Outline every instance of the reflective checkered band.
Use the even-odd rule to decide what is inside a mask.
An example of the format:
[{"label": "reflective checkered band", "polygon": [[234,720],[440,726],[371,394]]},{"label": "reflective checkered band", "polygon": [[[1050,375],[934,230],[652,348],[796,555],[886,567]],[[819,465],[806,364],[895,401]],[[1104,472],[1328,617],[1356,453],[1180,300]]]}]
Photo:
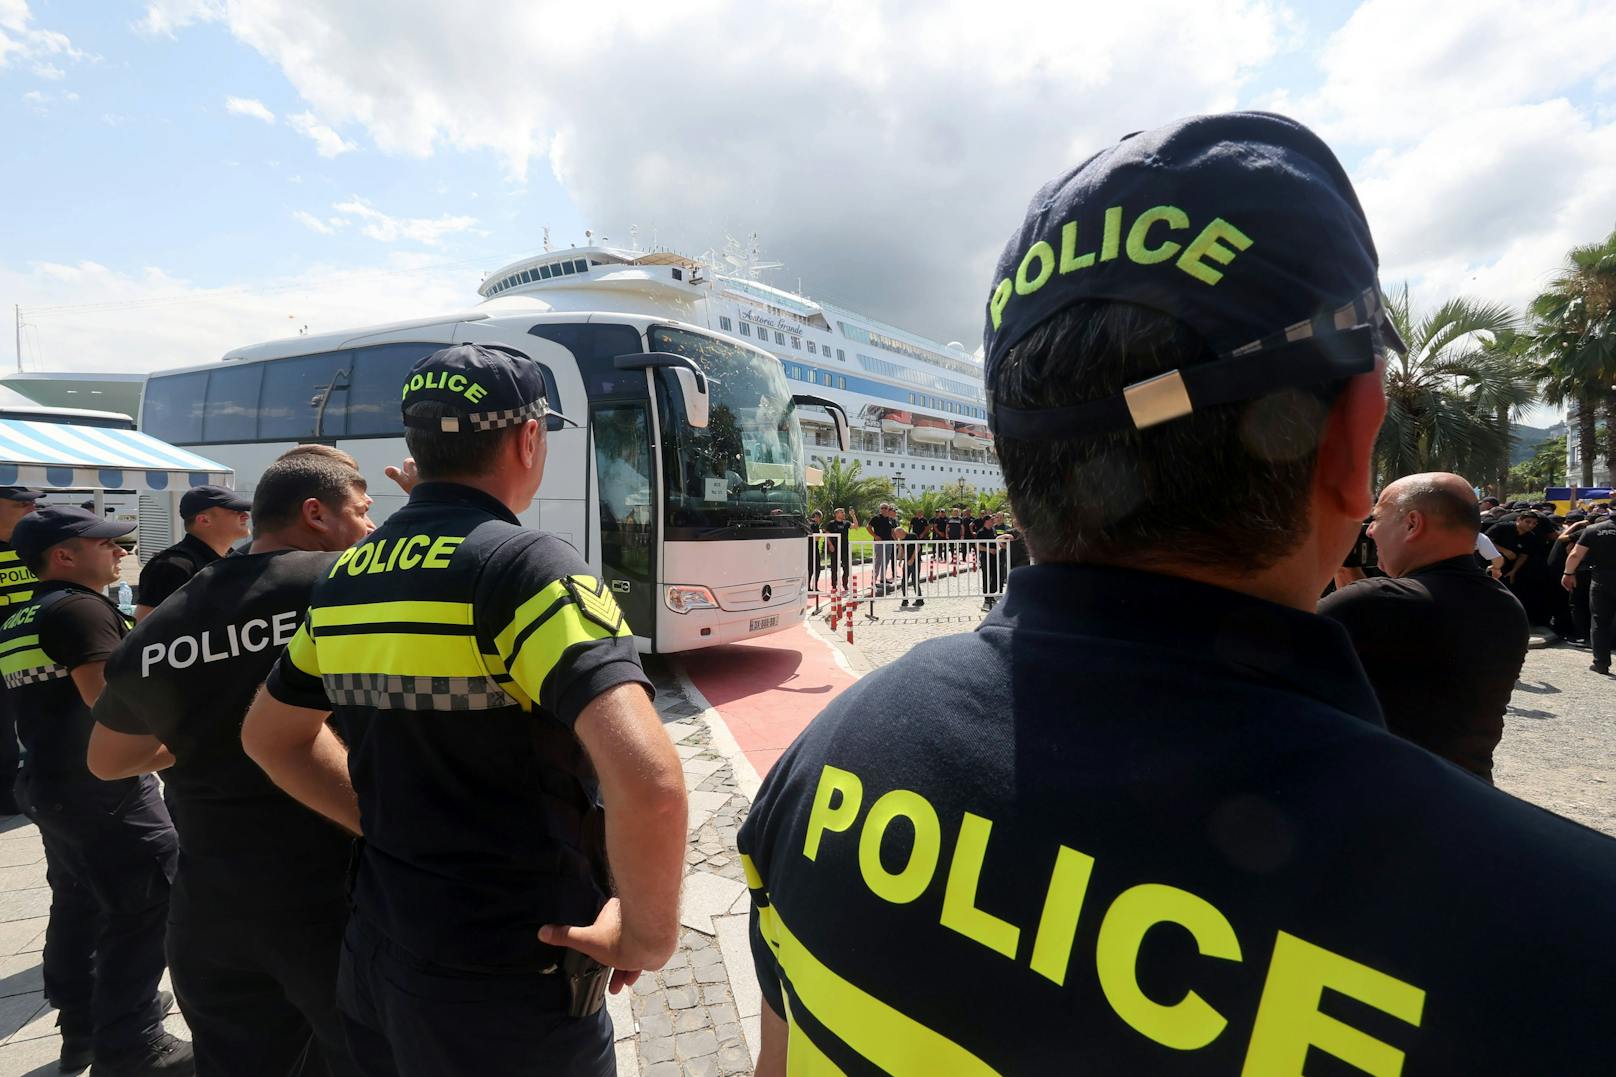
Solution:
[{"label": "reflective checkered band", "polygon": [[472,413],[465,417],[474,431],[488,431],[520,424],[530,419],[543,419],[549,412],[546,399],[542,397],[522,407],[492,412]]},{"label": "reflective checkered band", "polygon": [[492,677],[426,677],[377,674],[326,674],[321,678],[331,705],[391,710],[426,711],[484,711],[519,705]]},{"label": "reflective checkered band", "polygon": [[1324,313],[1312,319],[1296,323],[1276,332],[1226,353],[1227,357],[1238,357],[1278,347],[1301,340],[1346,330],[1358,326],[1389,322],[1378,286],[1372,286],[1355,299],[1331,312]]},{"label": "reflective checkered band", "polygon": [[24,685],[46,682],[68,677],[70,672],[65,666],[55,665],[21,670],[4,676],[3,680],[7,689],[14,689]]}]

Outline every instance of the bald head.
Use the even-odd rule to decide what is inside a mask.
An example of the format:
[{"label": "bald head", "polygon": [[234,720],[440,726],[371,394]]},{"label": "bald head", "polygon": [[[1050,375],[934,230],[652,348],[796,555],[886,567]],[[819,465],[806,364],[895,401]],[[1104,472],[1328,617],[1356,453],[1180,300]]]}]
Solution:
[{"label": "bald head", "polygon": [[1473,489],[1463,477],[1449,473],[1429,473],[1404,477],[1386,487],[1375,505],[1369,534],[1376,541],[1381,566],[1391,575],[1399,576],[1436,562],[1473,553],[1481,518]]},{"label": "bald head", "polygon": [[1463,477],[1450,473],[1427,473],[1405,477],[1391,484],[1385,492],[1391,495],[1397,508],[1402,512],[1417,511],[1423,513],[1433,526],[1449,530],[1465,532],[1471,541],[1480,529],[1479,506],[1472,487]]}]

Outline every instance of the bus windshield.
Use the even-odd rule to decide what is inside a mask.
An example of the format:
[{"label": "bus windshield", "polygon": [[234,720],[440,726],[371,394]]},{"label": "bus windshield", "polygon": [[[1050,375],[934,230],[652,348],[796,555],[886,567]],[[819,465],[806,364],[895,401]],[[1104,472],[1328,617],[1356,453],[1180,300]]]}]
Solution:
[{"label": "bus windshield", "polygon": [[[663,424],[663,470],[666,483],[666,534],[672,538],[736,537],[735,531],[787,529],[805,531],[806,495],[801,441],[791,394],[779,362],[749,349],[705,335],[671,327],[651,327],[649,334],[651,349],[691,357],[708,377],[710,398],[709,425],[703,430],[688,426],[680,394],[669,391],[669,380],[658,378],[658,402]],[[683,529],[695,529],[693,534],[677,534]]]}]

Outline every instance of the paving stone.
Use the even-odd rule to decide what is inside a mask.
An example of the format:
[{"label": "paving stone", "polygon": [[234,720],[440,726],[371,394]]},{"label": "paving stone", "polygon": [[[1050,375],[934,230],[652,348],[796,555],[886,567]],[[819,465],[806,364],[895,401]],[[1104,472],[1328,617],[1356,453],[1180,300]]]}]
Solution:
[{"label": "paving stone", "polygon": [[639,1029],[639,1037],[642,1042],[649,1038],[672,1037],[674,1030],[674,1020],[671,1012],[665,1011],[661,1013],[649,1014],[641,1014],[638,1019]]},{"label": "paving stone", "polygon": [[40,956],[32,954],[24,954],[0,958],[0,997],[21,995],[43,991]]},{"label": "paving stone", "polygon": [[761,997],[752,960],[748,931],[748,915],[730,915],[716,918],[715,925],[719,945],[738,1013],[744,1018],[758,1016],[761,1011]]},{"label": "paving stone", "polygon": [[48,923],[48,916],[40,916],[0,924],[0,954],[8,955],[20,952],[36,937],[43,932]]},{"label": "paving stone", "polygon": [[711,815],[729,799],[725,793],[708,791],[706,792],[692,791],[688,793],[688,827],[690,833],[695,834],[702,830],[710,820]]},{"label": "paving stone", "polygon": [[681,1058],[691,1059],[706,1055],[716,1054],[719,1045],[715,1033],[710,1029],[675,1035],[675,1043],[677,1052]]},{"label": "paving stone", "polygon": [[699,1007],[681,1011],[675,1015],[673,1029],[675,1034],[694,1032],[709,1027],[711,1023],[705,1011]]},{"label": "paving stone", "polygon": [[621,991],[615,994],[608,992],[606,999],[606,1006],[613,1025],[613,1037],[615,1041],[631,1038],[635,1035],[636,1024],[633,1012],[633,995],[631,991]]},{"label": "paving stone", "polygon": [[751,1059],[743,1042],[732,1042],[721,1045],[717,1056],[719,1072],[727,1077],[748,1072],[751,1068]]},{"label": "paving stone", "polygon": [[710,982],[701,986],[700,991],[703,1004],[710,1007],[722,1004],[729,1005],[731,998],[727,982],[725,981]]},{"label": "paving stone", "polygon": [[674,722],[666,722],[663,727],[673,741],[677,744],[688,739],[698,728],[696,723],[688,721],[676,721]]},{"label": "paving stone", "polygon": [[695,979],[699,984],[714,985],[721,984],[727,981],[727,976],[721,959],[716,963],[695,969]]},{"label": "paving stone", "polygon": [[686,1077],[718,1077],[719,1073],[717,1054],[711,1054],[685,1060],[683,1064],[683,1072]]},{"label": "paving stone", "polygon": [[666,993],[667,1001],[670,1008],[674,1010],[685,1010],[697,1005],[697,996],[694,988],[671,988]]},{"label": "paving stone", "polygon": [[[51,899],[51,893],[48,886],[0,894],[0,923],[40,917],[48,915]],[[721,877],[713,876],[716,880]]]},{"label": "paving stone", "polygon": [[42,992],[36,992],[14,995],[0,999],[0,1042],[4,1042],[15,1033],[29,1024],[45,1007]]},{"label": "paving stone", "polygon": [[689,954],[691,965],[697,969],[718,965],[722,962],[722,953],[719,948],[708,943],[704,943],[701,947],[692,949]]},{"label": "paving stone", "polygon": [[686,926],[710,936],[714,933],[713,916],[727,912],[738,893],[746,889],[743,883],[707,871],[696,871],[686,877],[680,916],[681,922]]},{"label": "paving stone", "polygon": [[[739,1017],[734,1005],[728,1001],[707,1002],[709,1015],[715,1026],[734,1024],[738,1025]],[[720,1036],[721,1041],[724,1036]]]},{"label": "paving stone", "polygon": [[670,1036],[660,1036],[653,1038],[647,1038],[641,1035],[638,1045],[640,1060],[644,1063],[649,1064],[672,1061],[675,1056],[674,1039]]},{"label": "paving stone", "polygon": [[742,1026],[738,1023],[719,1023],[714,1025],[715,1035],[719,1038],[722,1052],[723,1045],[732,1042],[745,1044]]},{"label": "paving stone", "polygon": [[680,1066],[674,1061],[666,1061],[653,1064],[644,1071],[643,1077],[682,1077],[683,1072]]},{"label": "paving stone", "polygon": [[659,978],[665,987],[676,987],[688,985],[692,980],[692,970],[688,967],[666,971],[659,974]]},{"label": "paving stone", "polygon": [[633,992],[638,995],[649,995],[660,989],[655,977],[643,975],[632,985]]}]

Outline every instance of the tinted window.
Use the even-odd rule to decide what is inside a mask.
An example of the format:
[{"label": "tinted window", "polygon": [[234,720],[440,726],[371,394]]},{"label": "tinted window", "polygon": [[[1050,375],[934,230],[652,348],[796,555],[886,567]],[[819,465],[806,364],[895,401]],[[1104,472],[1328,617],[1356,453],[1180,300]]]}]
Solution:
[{"label": "tinted window", "polygon": [[210,443],[249,441],[257,438],[258,398],[264,363],[227,364],[210,372],[203,429],[203,440]]},{"label": "tinted window", "polygon": [[[342,369],[350,353],[326,353],[266,363],[262,388],[259,437],[266,440],[294,440],[314,436],[315,407],[313,401],[319,391],[331,383],[337,372]],[[347,390],[340,389],[333,393],[327,407],[327,419],[321,434],[328,436],[342,431],[342,412],[346,405]]]},{"label": "tinted window", "polygon": [[338,407],[346,401],[346,436],[403,436],[400,406],[403,387],[410,369],[416,362],[445,346],[437,343],[393,343],[357,349],[352,354],[350,387],[346,392],[335,395],[327,410],[326,433],[343,430],[337,423]]},{"label": "tinted window", "polygon": [[541,266],[539,273],[541,279],[549,279],[552,274],[550,266]]},{"label": "tinted window", "polygon": [[202,438],[202,421],[208,371],[164,376],[156,375],[149,378],[144,389],[142,428],[153,436],[165,441],[179,444],[200,442]]},{"label": "tinted window", "polygon": [[575,271],[580,273],[587,272],[587,262],[581,259],[574,262],[573,264]]},{"label": "tinted window", "polygon": [[[644,394],[645,376],[643,371],[624,371],[616,369],[612,361],[618,355],[637,353],[644,351],[639,332],[631,326],[612,324],[563,324],[538,324],[528,331],[531,335],[552,341],[568,349],[576,359],[586,390],[591,399],[624,391]],[[558,399],[550,372],[540,364],[540,369],[544,373],[552,407],[576,421],[583,422],[583,403]]]}]

